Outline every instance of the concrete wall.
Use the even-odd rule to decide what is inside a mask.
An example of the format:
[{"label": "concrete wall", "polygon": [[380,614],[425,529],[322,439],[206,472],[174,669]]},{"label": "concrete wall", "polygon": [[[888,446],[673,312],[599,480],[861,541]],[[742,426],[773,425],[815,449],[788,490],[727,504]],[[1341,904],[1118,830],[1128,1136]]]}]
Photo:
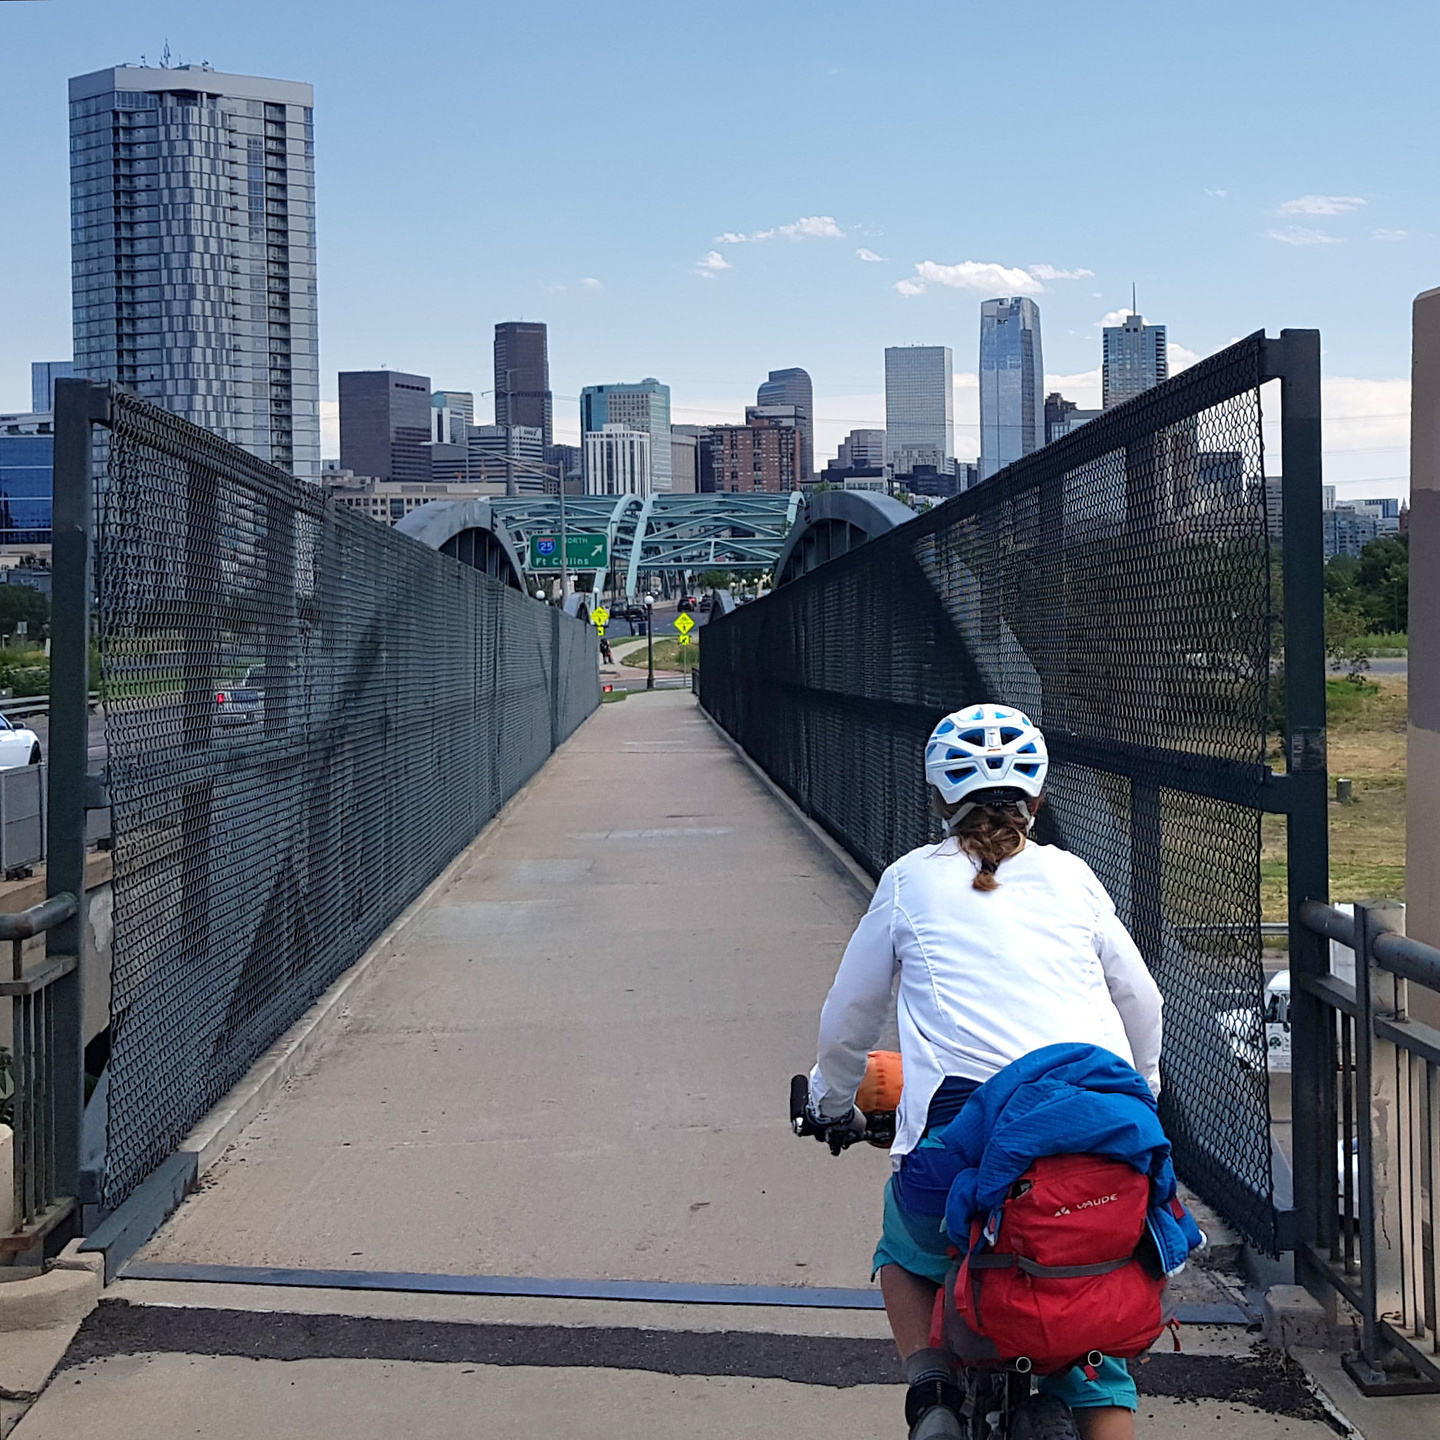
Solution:
[{"label": "concrete wall", "polygon": [[[1407,932],[1430,945],[1440,945],[1440,288],[1416,297],[1413,313],[1410,548],[1410,610],[1407,857]],[[1432,1025],[1440,1025],[1440,998],[1411,989],[1412,1011]]]}]

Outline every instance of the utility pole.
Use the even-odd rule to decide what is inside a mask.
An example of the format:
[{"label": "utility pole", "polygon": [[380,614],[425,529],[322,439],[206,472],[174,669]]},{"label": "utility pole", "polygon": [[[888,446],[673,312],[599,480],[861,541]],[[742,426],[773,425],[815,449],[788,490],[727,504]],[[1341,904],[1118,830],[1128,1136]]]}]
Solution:
[{"label": "utility pole", "polygon": [[653,690],[655,686],[653,654],[653,615],[654,595],[647,593],[644,600],[646,616],[647,650],[647,690]]}]

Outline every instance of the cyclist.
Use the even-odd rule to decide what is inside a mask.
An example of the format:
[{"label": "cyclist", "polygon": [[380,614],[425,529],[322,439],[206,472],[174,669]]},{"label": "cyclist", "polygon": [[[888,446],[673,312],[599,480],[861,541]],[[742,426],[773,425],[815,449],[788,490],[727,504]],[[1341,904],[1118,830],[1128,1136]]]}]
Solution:
[{"label": "cyclist", "polygon": [[[1135,1065],[1157,1095],[1162,1013],[1159,991],[1100,881],[1079,857],[1029,838],[1043,795],[1048,759],[1043,735],[1022,711],[984,703],[948,715],[935,727],[925,750],[925,773],[946,838],[902,856],[886,870],[845,952],[822,1012],[817,1064],[810,1078],[809,1114],[821,1127],[864,1128],[853,1102],[894,995],[904,1075],[881,1237],[874,1259],[891,1328],[907,1373],[906,1414],[913,1440],[961,1436],[954,1357],[929,1343],[934,1300],[951,1264],[940,1204],[926,1204],[926,1156],[936,1156],[939,1143],[926,1137],[952,1120],[979,1085],[1013,1061],[1054,1042],[1081,1042],[1101,1046]],[[1041,1389],[1070,1405],[1084,1440],[1132,1440],[1136,1389],[1123,1361],[1107,1358],[1093,1379],[1080,1369],[1042,1380]]]}]

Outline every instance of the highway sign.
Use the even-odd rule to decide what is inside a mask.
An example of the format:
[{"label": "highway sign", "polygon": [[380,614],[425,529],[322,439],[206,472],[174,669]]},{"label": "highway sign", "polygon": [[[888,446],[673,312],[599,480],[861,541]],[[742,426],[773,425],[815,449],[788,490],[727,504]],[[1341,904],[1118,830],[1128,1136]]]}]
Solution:
[{"label": "highway sign", "polygon": [[682,637],[688,637],[688,633],[696,624],[688,612],[681,612],[672,624],[680,632]]},{"label": "highway sign", "polygon": [[607,607],[602,605],[593,609],[590,613],[590,617],[593,623],[599,628],[603,628],[608,622],[610,618],[610,613]]},{"label": "highway sign", "polygon": [[[566,537],[566,561],[570,569],[580,570],[606,568],[609,564],[608,536],[605,532],[569,532]],[[531,535],[529,553],[529,569],[534,570],[558,570],[560,566],[560,536],[557,532]]]}]

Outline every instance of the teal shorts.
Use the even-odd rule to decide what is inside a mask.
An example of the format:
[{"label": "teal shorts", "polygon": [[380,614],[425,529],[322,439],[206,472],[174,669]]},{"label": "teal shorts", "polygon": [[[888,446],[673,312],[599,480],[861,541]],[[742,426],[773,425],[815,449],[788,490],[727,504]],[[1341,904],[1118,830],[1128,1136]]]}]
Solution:
[{"label": "teal shorts", "polygon": [[[944,1285],[951,1265],[950,1244],[941,1219],[906,1214],[895,1199],[893,1183],[886,1182],[882,1234],[873,1258],[873,1272],[891,1263],[937,1285]],[[1060,1400],[1072,1409],[1120,1407],[1135,1411],[1138,1401],[1136,1386],[1124,1361],[1107,1356],[1098,1368],[1095,1380],[1090,1380],[1080,1366],[1038,1379],[1039,1391]]]}]

